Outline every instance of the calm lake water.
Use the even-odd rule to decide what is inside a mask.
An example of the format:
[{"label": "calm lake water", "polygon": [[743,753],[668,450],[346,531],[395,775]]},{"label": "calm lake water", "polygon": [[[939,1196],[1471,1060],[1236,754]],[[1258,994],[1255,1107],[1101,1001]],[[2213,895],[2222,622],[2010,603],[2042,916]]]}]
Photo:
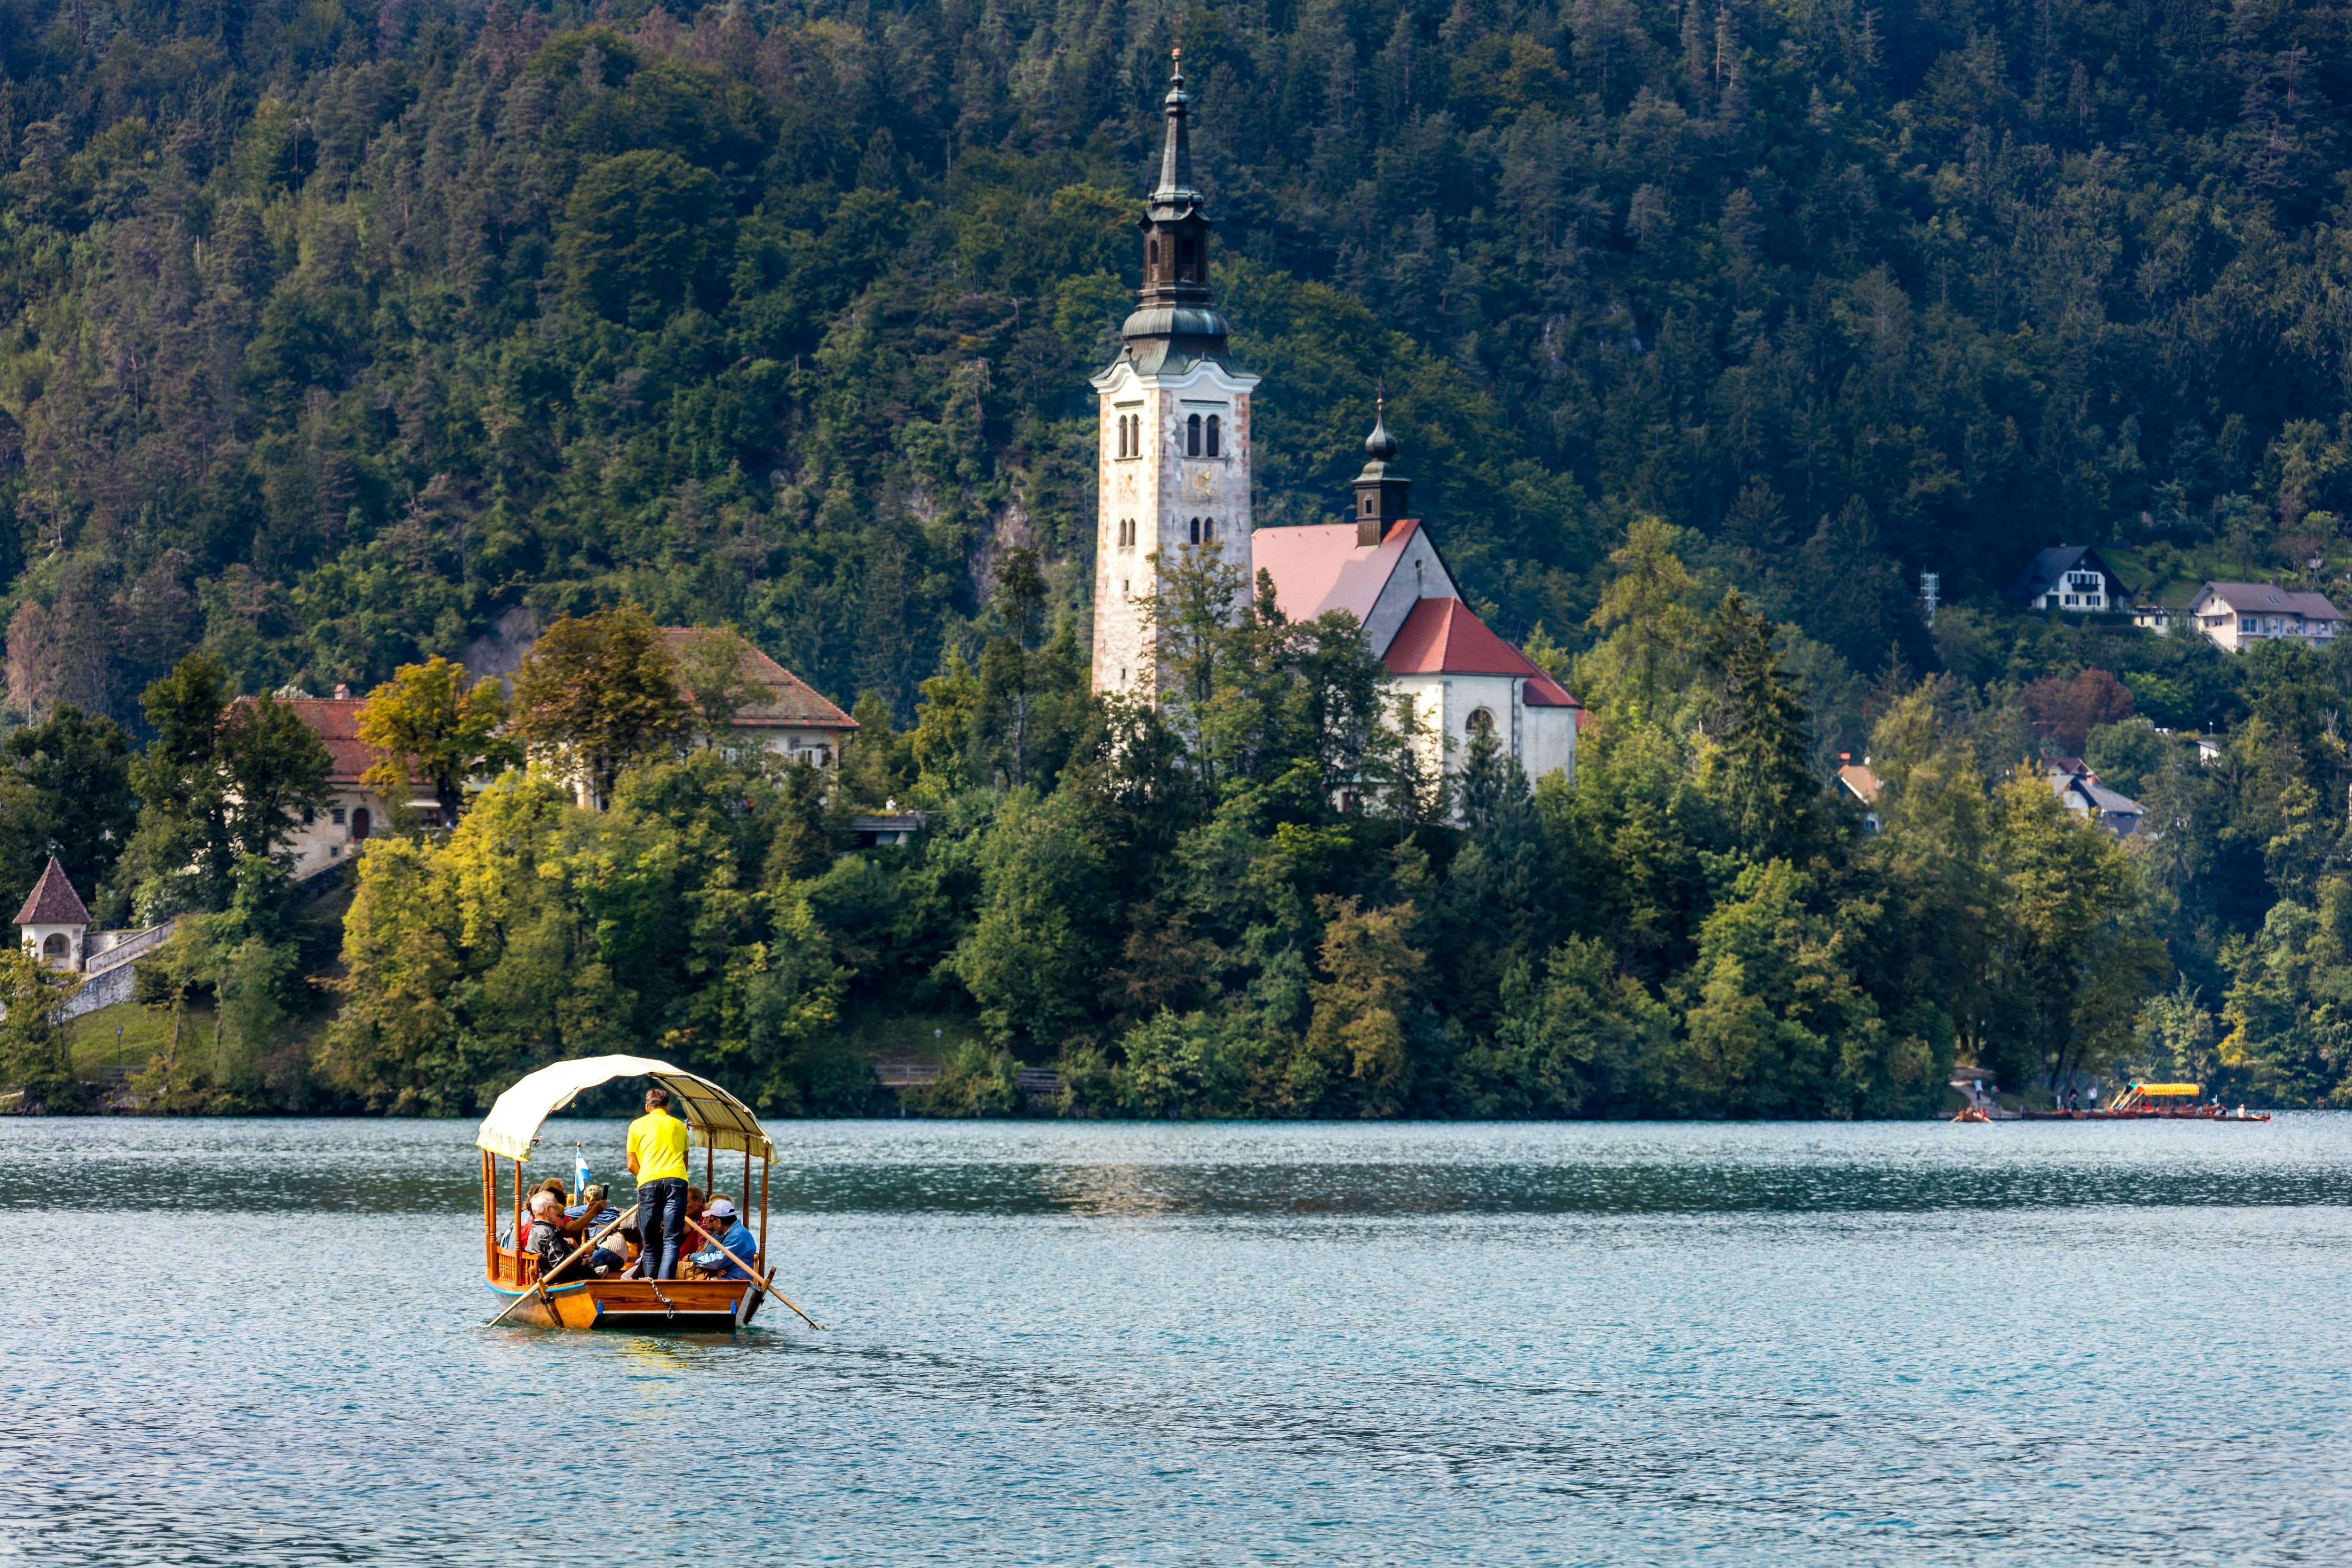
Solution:
[{"label": "calm lake water", "polygon": [[[2352,1116],[2298,1115],[2264,1126],[1152,1126],[859,1122],[784,1126],[770,1238],[782,1283],[827,1330],[778,1314],[731,1341],[488,1331],[470,1123],[0,1121],[0,1557],[63,1563],[2342,1563],[2352,1549]],[[616,1165],[619,1123],[551,1123],[551,1171],[582,1141],[600,1171]]]}]

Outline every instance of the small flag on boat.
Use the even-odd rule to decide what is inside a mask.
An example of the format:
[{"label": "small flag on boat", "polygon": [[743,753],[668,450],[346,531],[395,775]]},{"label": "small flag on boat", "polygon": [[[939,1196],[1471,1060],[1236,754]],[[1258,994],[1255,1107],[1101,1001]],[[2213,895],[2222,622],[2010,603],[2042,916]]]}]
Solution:
[{"label": "small flag on boat", "polygon": [[583,1193],[591,1182],[591,1168],[583,1152],[575,1145],[575,1157],[573,1190],[575,1194]]}]

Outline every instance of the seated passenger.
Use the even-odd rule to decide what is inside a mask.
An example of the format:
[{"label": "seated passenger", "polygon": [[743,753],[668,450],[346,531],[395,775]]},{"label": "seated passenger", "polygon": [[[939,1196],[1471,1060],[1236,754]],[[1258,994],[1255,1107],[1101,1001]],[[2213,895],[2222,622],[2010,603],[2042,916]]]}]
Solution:
[{"label": "seated passenger", "polygon": [[540,1279],[551,1281],[557,1268],[572,1251],[562,1234],[561,1203],[553,1194],[541,1190],[533,1194],[530,1202],[530,1225],[523,1249],[538,1258]]},{"label": "seated passenger", "polygon": [[718,1279],[740,1279],[748,1277],[743,1265],[756,1263],[757,1239],[737,1215],[731,1201],[722,1196],[710,1200],[701,1224],[719,1245],[708,1242],[689,1258],[698,1278]]},{"label": "seated passenger", "polygon": [[567,1211],[566,1231],[579,1243],[595,1241],[584,1262],[588,1271],[600,1277],[619,1272],[627,1266],[628,1253],[625,1228],[614,1228],[622,1213],[608,1202],[608,1188],[593,1184],[584,1191],[583,1204]]},{"label": "seated passenger", "polygon": [[616,1279],[625,1275],[642,1242],[641,1233],[633,1223],[613,1233],[592,1252],[589,1258],[592,1269],[599,1278]]},{"label": "seated passenger", "polygon": [[566,1234],[576,1241],[588,1240],[611,1225],[619,1217],[619,1211],[609,1205],[606,1186],[593,1184],[582,1190],[579,1203],[569,1205],[564,1211],[564,1227]]}]

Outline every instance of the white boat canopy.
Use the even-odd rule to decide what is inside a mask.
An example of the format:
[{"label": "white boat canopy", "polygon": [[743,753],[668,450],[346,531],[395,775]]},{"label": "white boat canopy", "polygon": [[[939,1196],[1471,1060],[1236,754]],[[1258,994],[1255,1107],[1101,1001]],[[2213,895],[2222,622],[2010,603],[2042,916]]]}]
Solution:
[{"label": "white boat canopy", "polygon": [[747,1152],[772,1161],[773,1147],[751,1110],[729,1091],[699,1076],[657,1059],[622,1055],[609,1055],[560,1062],[529,1074],[502,1092],[478,1130],[477,1145],[491,1153],[525,1162],[544,1120],[569,1106],[583,1092],[620,1078],[649,1078],[669,1090],[671,1111],[688,1124],[693,1142],[720,1150]]}]

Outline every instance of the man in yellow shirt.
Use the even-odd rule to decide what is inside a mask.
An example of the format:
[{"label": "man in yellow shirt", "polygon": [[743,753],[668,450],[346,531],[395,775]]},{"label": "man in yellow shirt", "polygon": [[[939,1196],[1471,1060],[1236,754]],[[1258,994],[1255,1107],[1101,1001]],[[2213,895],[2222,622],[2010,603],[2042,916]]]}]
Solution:
[{"label": "man in yellow shirt", "polygon": [[688,1130],[684,1122],[667,1112],[668,1092],[657,1084],[646,1091],[646,1113],[629,1125],[625,1165],[637,1183],[637,1227],[644,1243],[635,1273],[645,1279],[674,1279],[682,1250],[688,1188]]}]

